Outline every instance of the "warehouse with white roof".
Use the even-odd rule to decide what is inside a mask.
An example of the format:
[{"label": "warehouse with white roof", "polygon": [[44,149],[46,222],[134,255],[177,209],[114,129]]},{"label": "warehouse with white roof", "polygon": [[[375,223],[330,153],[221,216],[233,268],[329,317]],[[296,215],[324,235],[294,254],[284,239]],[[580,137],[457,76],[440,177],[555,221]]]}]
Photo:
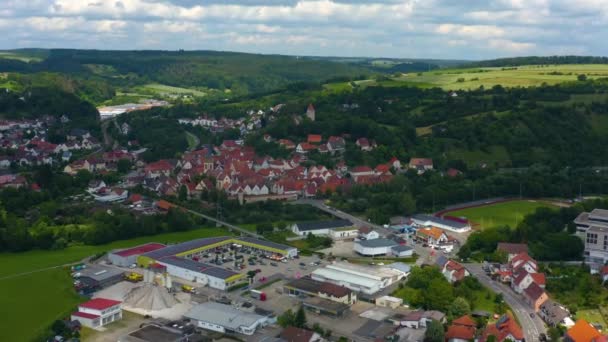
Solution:
[{"label": "warehouse with white roof", "polygon": [[216,331],[222,333],[238,333],[246,335],[253,335],[257,329],[269,325],[272,321],[271,316],[265,316],[250,312],[241,311],[229,305],[226,305],[215,302],[207,302],[194,306],[184,317],[191,319],[198,327],[209,330]]},{"label": "warehouse with white roof", "polygon": [[338,262],[315,270],[311,275],[312,279],[320,281],[324,281],[349,288],[354,291],[360,292],[368,295],[372,295],[400,280],[407,276],[407,273],[397,269],[393,269],[389,267],[375,267],[359,265],[342,262]]}]

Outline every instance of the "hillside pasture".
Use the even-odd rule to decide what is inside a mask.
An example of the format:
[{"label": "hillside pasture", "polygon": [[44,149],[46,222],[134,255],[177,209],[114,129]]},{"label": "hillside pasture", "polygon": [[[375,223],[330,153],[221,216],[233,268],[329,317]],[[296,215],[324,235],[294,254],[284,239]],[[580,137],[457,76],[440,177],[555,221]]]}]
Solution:
[{"label": "hillside pasture", "polygon": [[508,226],[512,228],[516,227],[518,223],[522,221],[525,216],[534,212],[539,208],[556,208],[558,207],[548,202],[532,200],[516,200],[512,201],[502,202],[492,204],[451,211],[443,213],[446,215],[458,217],[464,217],[471,221],[476,229],[483,229],[500,226]]}]

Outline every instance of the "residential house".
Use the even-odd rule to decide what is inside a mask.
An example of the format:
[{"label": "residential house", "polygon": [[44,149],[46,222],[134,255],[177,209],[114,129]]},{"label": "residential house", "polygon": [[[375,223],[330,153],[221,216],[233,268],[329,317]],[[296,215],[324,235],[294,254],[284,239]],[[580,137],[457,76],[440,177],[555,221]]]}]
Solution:
[{"label": "residential house", "polygon": [[367,138],[363,137],[358,139],[357,139],[355,144],[363,151],[371,151],[373,148],[372,144],[370,142]]},{"label": "residential house", "polygon": [[296,147],[295,143],[293,141],[286,139],[279,139],[278,141],[279,145],[288,150],[295,149]]},{"label": "residential house", "polygon": [[584,319],[580,319],[569,329],[568,329],[564,337],[564,342],[596,342],[605,341],[601,333],[593,326]]},{"label": "residential house", "polygon": [[282,330],[280,334],[280,341],[291,342],[320,342],[325,341],[322,336],[317,333],[313,331],[307,330],[300,328],[290,326]]},{"label": "residential house", "polygon": [[344,151],[346,146],[346,143],[343,137],[334,136],[330,136],[327,143],[327,147],[330,153],[334,154],[335,153],[340,153]]},{"label": "residential house", "polygon": [[418,174],[422,174],[427,171],[432,170],[433,170],[433,163],[432,159],[428,158],[411,158],[409,164],[409,168],[417,171]]},{"label": "residential house", "polygon": [[307,138],[307,142],[310,144],[320,144],[322,141],[322,136],[318,134],[308,134]]},{"label": "residential house", "polygon": [[452,321],[452,324],[448,328],[445,337],[447,342],[467,342],[475,340],[476,330],[476,323],[470,316],[466,315],[456,319]]},{"label": "residential house", "polygon": [[534,312],[538,312],[540,310],[540,306],[548,299],[547,293],[539,285],[535,283],[531,283],[523,292],[524,299],[527,304],[532,308],[533,308]]},{"label": "residential house", "polygon": [[544,289],[545,287],[545,275],[542,273],[529,273],[525,271],[521,271],[517,276],[517,277],[512,280],[511,286],[514,291],[521,294],[524,290],[528,288],[532,283],[536,283],[540,287]]},{"label": "residential house", "polygon": [[450,283],[454,283],[460,281],[462,281],[465,277],[470,275],[470,274],[463,265],[453,260],[448,260],[443,266],[441,271],[444,276]]},{"label": "residential house", "polygon": [[438,246],[444,244],[448,242],[448,238],[447,234],[440,229],[435,227],[422,227],[416,231],[415,239],[419,240],[432,246]]},{"label": "residential house", "polygon": [[367,166],[357,166],[352,169],[349,172],[352,178],[356,179],[355,180],[359,177],[366,176],[372,176],[375,174],[373,169]]},{"label": "residential house", "polygon": [[571,328],[575,323],[572,319],[570,313],[564,306],[557,302],[551,299],[547,299],[540,307],[539,316],[546,322],[548,326],[553,327],[564,326],[567,328]]},{"label": "residential house", "polygon": [[159,160],[159,161],[151,163],[145,166],[144,170],[147,178],[158,178],[162,176],[169,177],[174,168],[174,166],[167,160]]},{"label": "residential house", "polygon": [[316,146],[306,142],[301,142],[303,143],[299,143],[296,148],[296,153],[302,154],[306,154],[318,148]]},{"label": "residential house", "polygon": [[528,251],[528,247],[527,244],[513,243],[499,242],[497,246],[497,251],[500,252],[504,252],[507,256],[509,262],[514,257],[519,254],[525,252],[527,255]]},{"label": "residential house", "polygon": [[532,258],[525,252],[521,252],[523,253],[518,254],[512,258],[509,262],[510,267],[512,271],[513,276],[516,277],[522,272],[531,273],[537,273],[538,267],[537,262]]},{"label": "residential house", "polygon": [[358,231],[358,239],[361,240],[371,240],[380,238],[380,236],[378,232],[367,226],[363,226],[365,227],[360,227]]},{"label": "residential house", "polygon": [[497,322],[489,324],[484,331],[478,341],[481,342],[487,342],[489,336],[494,336],[496,342],[503,342],[507,340],[510,340],[514,342],[524,342],[524,335],[520,326],[510,314],[506,314],[499,318]]}]

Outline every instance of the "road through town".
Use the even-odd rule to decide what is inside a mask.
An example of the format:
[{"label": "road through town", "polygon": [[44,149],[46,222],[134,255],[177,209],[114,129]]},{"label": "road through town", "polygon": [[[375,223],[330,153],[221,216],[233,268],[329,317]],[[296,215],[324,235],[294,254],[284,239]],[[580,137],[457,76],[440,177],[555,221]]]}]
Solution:
[{"label": "road through town", "polygon": [[515,293],[506,285],[492,280],[483,270],[481,264],[464,264],[467,270],[485,286],[491,289],[496,293],[502,294],[505,301],[511,308],[513,312],[516,316],[522,328],[526,341],[539,341],[539,336],[542,332],[546,334],[546,327],[540,318],[535,313],[532,318],[530,315],[533,311],[523,299],[522,297]]}]

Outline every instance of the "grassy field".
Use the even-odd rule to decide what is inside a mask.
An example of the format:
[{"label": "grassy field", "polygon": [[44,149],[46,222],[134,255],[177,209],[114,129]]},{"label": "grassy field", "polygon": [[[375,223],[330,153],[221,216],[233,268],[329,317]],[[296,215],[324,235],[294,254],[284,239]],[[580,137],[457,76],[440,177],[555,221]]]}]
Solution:
[{"label": "grassy field", "polygon": [[420,83],[426,86],[430,84],[447,90],[470,89],[475,89],[483,86],[487,88],[496,85],[501,85],[505,87],[519,87],[538,86],[544,83],[553,84],[576,80],[579,74],[586,74],[588,78],[608,77],[608,65],[581,64],[579,65],[520,66],[516,68],[481,68],[459,69],[442,69],[418,74],[412,73],[393,79],[397,81],[412,83]]},{"label": "grassy field", "polygon": [[[579,74],[585,74],[589,79],[604,77],[608,77],[608,65],[594,64],[573,64],[571,65],[536,65],[520,66],[516,68],[474,68],[452,69],[440,69],[428,72],[403,74],[388,80],[378,81],[372,79],[355,82],[357,87],[364,88],[368,86],[381,85],[386,87],[405,86],[415,86],[423,88],[439,87],[447,90],[476,89],[481,86],[488,88],[498,85],[505,87],[520,87],[539,86],[545,83],[550,85],[570,81],[576,81]],[[329,92],[338,92],[351,91],[354,87],[348,82],[324,84],[324,91]],[[578,99],[583,101],[588,99]]]},{"label": "grassy field", "polygon": [[474,228],[481,229],[506,225],[513,228],[527,215],[534,212],[538,208],[544,207],[553,208],[557,207],[547,202],[523,200],[512,201],[454,211],[446,213],[446,215],[461,217],[465,217],[475,224]]},{"label": "grassy field", "polygon": [[579,319],[584,319],[588,322],[593,324],[598,323],[602,325],[605,329],[607,326],[606,321],[605,321],[603,316],[599,310],[597,309],[588,309],[586,310],[578,310],[576,313],[576,318]]},{"label": "grassy field", "polygon": [[24,54],[20,54],[9,52],[0,52],[0,58],[17,60],[28,63],[29,62],[38,62],[42,61],[42,58],[32,56],[28,56]]},{"label": "grassy field", "polygon": [[493,165],[495,164],[502,165],[510,161],[509,155],[506,149],[502,146],[493,146],[488,148],[488,152],[481,151],[479,150],[473,151],[461,149],[450,149],[448,153],[448,158],[456,160],[462,160],[470,167],[474,167],[483,162],[489,165]]},{"label": "grassy field", "polygon": [[94,254],[114,249],[133,246],[151,241],[165,243],[181,242],[197,238],[228,235],[227,231],[221,228],[202,228],[192,231],[163,234],[113,242],[107,245],[93,246],[76,246],[58,251],[33,251],[13,254],[7,253],[0,254],[0,262],[3,266],[0,270],[0,303],[0,314],[3,318],[0,322],[0,341],[29,341],[39,336],[54,320],[64,317],[82,300],[73,290],[68,270],[57,268],[16,276],[22,273],[34,271],[77,261]]},{"label": "grassy field", "polygon": [[149,92],[153,92],[157,93],[161,95],[183,95],[190,94],[196,97],[202,97],[207,95],[207,93],[198,90],[186,88],[169,86],[168,85],[158,84],[153,83],[151,84],[147,84],[141,87],[144,93]]}]

